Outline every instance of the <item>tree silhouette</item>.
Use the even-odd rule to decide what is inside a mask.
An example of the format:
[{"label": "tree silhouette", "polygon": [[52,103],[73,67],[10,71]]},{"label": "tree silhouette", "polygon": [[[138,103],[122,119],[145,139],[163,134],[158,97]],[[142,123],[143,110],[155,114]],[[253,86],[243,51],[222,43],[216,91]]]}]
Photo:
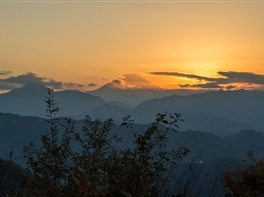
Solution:
[{"label": "tree silhouette", "polygon": [[[223,175],[223,185],[224,189],[226,192],[226,196],[231,197],[263,197],[264,195],[264,159],[257,160],[253,159],[254,160],[250,159],[251,163],[246,168],[240,169],[233,171],[225,172]],[[248,154],[251,154],[250,158],[253,155],[250,153]]]},{"label": "tree silhouette", "polygon": [[123,120],[122,126],[129,128],[134,137],[134,147],[124,148],[117,145],[123,142],[116,134],[109,134],[114,125],[112,118],[105,121],[98,119],[93,120],[87,115],[81,132],[75,131],[74,123],[71,119],[66,118],[66,124],[63,125],[63,131],[59,132],[59,119],[55,116],[60,109],[54,101],[54,98],[51,90],[47,88],[48,94],[46,99],[47,109],[47,123],[49,123],[49,128],[45,134],[41,137],[41,146],[37,148],[33,142],[24,148],[24,154],[27,160],[29,177],[24,187],[17,192],[21,196],[104,196],[167,196],[177,194],[177,189],[172,187],[174,179],[175,171],[181,160],[189,151],[183,147],[178,150],[170,150],[167,148],[169,132],[176,132],[178,121],[181,121],[180,114],[167,115],[167,114],[158,114],[156,119],[145,132],[138,132],[133,130],[133,122],[128,115]]}]

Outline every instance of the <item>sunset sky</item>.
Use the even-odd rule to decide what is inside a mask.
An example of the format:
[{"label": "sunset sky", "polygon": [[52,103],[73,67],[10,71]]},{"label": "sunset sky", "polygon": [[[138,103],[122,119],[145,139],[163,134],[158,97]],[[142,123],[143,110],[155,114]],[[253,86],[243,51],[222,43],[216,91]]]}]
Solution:
[{"label": "sunset sky", "polygon": [[226,89],[251,88],[264,89],[264,1],[164,1],[89,1],[81,1],[77,2],[69,1],[14,1],[0,1],[0,90],[7,90],[24,84],[31,81],[37,81],[56,89],[63,88],[68,89],[93,90],[125,74],[137,74],[158,86],[170,89],[175,88],[222,88]]}]

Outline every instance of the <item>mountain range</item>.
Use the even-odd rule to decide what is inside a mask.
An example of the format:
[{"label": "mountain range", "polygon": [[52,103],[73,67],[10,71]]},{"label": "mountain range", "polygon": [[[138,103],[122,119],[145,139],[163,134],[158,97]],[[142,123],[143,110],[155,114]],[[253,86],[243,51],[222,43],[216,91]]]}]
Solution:
[{"label": "mountain range", "polygon": [[[0,101],[1,103],[0,108],[0,112],[4,112],[17,114],[27,116],[32,116],[45,117],[46,106],[45,101],[48,94],[45,90],[47,88],[39,84],[31,83],[19,88],[14,89],[9,92],[0,95]],[[79,91],[71,90],[67,90],[63,91],[53,92],[54,98],[57,103],[59,103],[59,107],[63,109],[59,112],[58,116],[66,116],[75,115],[79,113],[84,112],[96,106],[105,104],[107,102],[99,97],[84,93]]]},{"label": "mountain range", "polygon": [[[170,142],[168,148],[177,150],[180,147],[184,146],[192,152],[186,157],[187,160],[195,158],[198,154],[203,161],[208,161],[214,159],[233,157],[236,158],[245,159],[247,155],[245,154],[250,150],[252,150],[257,158],[261,157],[263,155],[264,147],[264,133],[259,131],[251,130],[243,130],[225,137],[218,136],[209,132],[188,130],[183,132],[180,131],[176,132],[170,132],[168,137]],[[28,116],[21,116],[8,113],[0,113],[0,131],[1,129],[0,138],[0,158],[8,158],[10,151],[14,152],[12,160],[19,164],[23,164],[23,158],[22,151],[23,147],[33,141],[37,147],[40,146],[40,140],[42,135],[49,129],[49,125],[43,118]],[[117,134],[117,136],[123,138],[123,146],[129,147],[133,145],[133,135],[128,128],[116,124],[111,131],[111,134]],[[133,124],[134,131],[139,132],[145,131],[151,124]],[[84,125],[84,120],[75,121],[75,127],[76,131],[81,132],[82,128]],[[64,118],[60,118],[58,124],[66,125]],[[58,130],[63,131],[64,127],[60,125]]]},{"label": "mountain range", "polygon": [[[247,153],[250,149],[257,159],[263,157],[264,145],[264,122],[262,121],[264,113],[264,92],[243,90],[225,91],[221,90],[217,91],[169,90],[164,90],[135,75],[126,75],[96,90],[88,92],[82,92],[74,90],[52,91],[55,101],[60,109],[57,115],[59,118],[58,123],[60,132],[65,128],[61,125],[65,124],[64,117],[69,117],[75,120],[75,130],[81,132],[84,122],[85,115],[104,120],[112,117],[116,122],[110,133],[123,138],[123,143],[118,146],[133,147],[133,134],[126,128],[121,126],[122,118],[129,115],[135,121],[132,125],[135,131],[143,133],[154,121],[158,113],[165,113],[169,114],[180,113],[182,119],[177,122],[178,127],[177,132],[170,132],[168,137],[169,143],[167,148],[177,150],[183,146],[189,149],[190,153],[186,156],[180,166],[182,172],[189,169],[190,161],[197,161],[205,175],[210,170],[211,181],[229,167],[247,158]],[[39,84],[32,83],[0,95],[0,158],[8,160],[12,151],[12,161],[24,167],[25,163],[22,152],[24,146],[32,142],[39,148],[41,136],[49,130],[49,125],[45,120],[46,106],[45,101],[48,94],[45,87]],[[159,127],[165,128],[164,124]]]},{"label": "mountain range", "polygon": [[[200,184],[208,184],[203,182],[205,176],[208,182],[215,182],[221,191],[221,184],[220,180],[222,172],[232,169],[236,169],[243,160],[247,159],[247,153],[249,150],[253,151],[256,159],[257,159],[263,156],[264,146],[264,133],[253,130],[243,130],[224,138],[208,132],[196,131],[189,130],[182,132],[174,132],[170,131],[168,137],[169,140],[168,145],[168,149],[177,150],[183,146],[189,149],[190,153],[185,157],[183,159],[177,170],[177,178],[181,178],[183,174],[187,172],[194,173],[192,179],[196,181],[193,191],[196,191]],[[41,136],[49,130],[49,123],[45,122],[43,118],[28,116],[21,116],[8,113],[0,113],[0,158],[8,161],[10,157],[10,153],[12,150],[12,161],[19,165],[17,169],[23,170],[20,166],[25,167],[25,160],[23,157],[22,150],[25,145],[27,146],[30,142],[34,142],[35,146],[39,148]],[[123,137],[122,143],[117,144],[120,148],[123,146],[127,148],[134,146],[133,141],[133,134],[125,127],[119,125],[115,125],[110,132],[110,135],[116,134],[117,137]],[[144,132],[151,124],[140,125],[142,124],[132,124],[134,132]],[[75,130],[80,133],[85,120],[75,121]],[[66,124],[66,121],[61,117],[58,122],[60,133],[65,129],[61,124]],[[162,125],[160,125],[160,129],[167,129]],[[207,196],[207,194],[202,193],[202,196]],[[194,162],[196,165],[190,164]],[[224,195],[216,195],[220,197]]]},{"label": "mountain range", "polygon": [[134,74],[126,74],[119,78],[114,80],[95,90],[86,92],[86,93],[103,98],[108,101],[116,100],[121,102],[126,103],[134,107],[144,101],[155,98],[160,98],[166,96],[170,96],[175,94],[178,95],[193,95],[191,94],[206,92],[202,90],[177,89],[167,90],[159,87],[146,80],[138,75]]},{"label": "mountain range", "polygon": [[[136,123],[145,124],[152,122],[156,117],[156,113],[181,113],[181,116],[184,121],[178,123],[180,131],[193,130],[210,132],[222,137],[237,133],[238,131],[248,129],[263,131],[264,123],[262,120],[264,109],[263,101],[264,99],[264,92],[260,91],[234,90],[236,91],[214,91],[198,93],[195,91],[188,90],[191,95],[180,95],[174,94],[167,96],[168,92],[159,88],[147,81],[137,76],[127,76],[119,80],[121,82],[112,82],[96,90],[102,94],[112,96],[117,100],[108,100],[107,96],[104,98],[75,90],[53,91],[55,101],[61,109],[57,116],[66,117],[71,117],[77,120],[83,119],[87,115],[92,116],[90,117],[103,119],[112,118],[117,122],[121,121],[123,117],[130,115]],[[20,88],[13,89],[9,92],[0,95],[0,112],[17,114],[23,116],[30,116],[45,117],[46,107],[45,101],[47,94],[43,85],[30,83]],[[145,100],[133,107],[128,103],[123,102],[122,99],[126,97],[132,99],[140,101],[149,92],[153,92],[151,99]],[[114,85],[115,83],[124,85],[121,87],[131,87],[126,90]],[[133,84],[141,84],[139,88],[135,88]],[[171,90],[171,94],[178,90]]]}]

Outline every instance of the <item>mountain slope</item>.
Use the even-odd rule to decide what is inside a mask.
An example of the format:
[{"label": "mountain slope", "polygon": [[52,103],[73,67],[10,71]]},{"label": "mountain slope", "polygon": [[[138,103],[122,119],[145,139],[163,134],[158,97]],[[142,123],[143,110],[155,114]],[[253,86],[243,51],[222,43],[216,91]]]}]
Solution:
[{"label": "mountain slope", "polygon": [[[45,117],[45,113],[46,105],[44,101],[48,95],[45,87],[41,85],[37,84],[28,84],[20,88],[14,89],[4,94],[0,94],[0,112],[12,113],[22,115],[29,116],[34,116]],[[77,91],[65,90],[67,91],[53,92],[54,98],[55,101],[61,109],[58,115],[61,116],[73,116],[86,111],[94,107],[100,105],[108,103],[102,99],[102,98]]]},{"label": "mountain slope", "polygon": [[264,146],[264,133],[262,132],[257,131],[253,130],[243,130],[241,131],[225,138],[225,141],[234,146],[233,151],[236,154],[233,154],[237,157],[241,157],[243,155],[242,153],[244,152],[244,155],[250,151],[252,151],[256,159],[257,158],[263,158]]},{"label": "mountain slope", "polygon": [[135,106],[139,104],[144,101],[155,98],[160,98],[166,96],[170,96],[174,94],[184,95],[188,95],[196,93],[204,92],[206,91],[199,91],[179,89],[175,90],[165,90],[157,86],[146,80],[138,75],[132,74],[127,74],[97,89],[92,91],[88,91],[87,93],[100,97],[108,101],[113,101],[113,100],[117,101],[124,102],[132,106]]},{"label": "mountain slope", "polygon": [[202,94],[198,94],[187,96],[181,96],[175,95],[158,99],[153,99],[142,103],[134,108],[135,114],[141,114],[142,117],[147,117],[151,115],[166,111],[172,113],[200,113],[209,114],[219,118],[223,118],[232,121],[237,122],[241,122],[253,124],[259,127],[264,127],[263,117],[264,111],[264,106],[263,102],[264,98],[264,92],[260,91],[251,91],[239,90],[237,91],[217,91],[207,92]]},{"label": "mountain slope", "polygon": [[[207,132],[189,130],[188,131],[173,133],[175,132],[170,132],[168,136],[169,141],[168,148],[177,150],[181,146],[187,147],[191,152],[187,158],[193,159],[197,154],[201,154],[201,159],[206,160],[217,158],[231,157],[246,158],[246,154],[249,150],[253,150],[257,157],[263,156],[264,146],[264,135],[263,133],[250,130],[239,132],[226,138],[222,138],[211,133]],[[0,146],[1,150],[5,150],[1,155],[7,155],[12,145],[14,153],[13,157],[17,163],[23,163],[22,155],[21,153],[24,145],[28,145],[30,142],[34,142],[39,148],[41,136],[49,130],[49,124],[41,118],[35,117],[25,117],[12,114],[0,113]],[[118,137],[123,137],[123,144],[118,144],[127,147],[134,146],[133,141],[134,138],[132,133],[129,128],[126,128],[117,124],[112,129],[110,132],[111,135],[116,133]],[[134,132],[143,133],[151,124],[140,125],[142,124],[133,124]],[[81,120],[74,123],[76,131],[81,132],[83,126],[85,125],[84,120]],[[58,123],[58,127],[61,132],[64,128],[60,124],[67,124],[62,117]]]},{"label": "mountain slope", "polygon": [[151,90],[161,90],[161,88],[155,85],[143,78],[136,74],[126,74],[114,80],[111,81],[113,82],[108,83],[102,87],[96,90],[96,92],[105,91],[108,89],[131,89],[138,90],[136,89]]}]

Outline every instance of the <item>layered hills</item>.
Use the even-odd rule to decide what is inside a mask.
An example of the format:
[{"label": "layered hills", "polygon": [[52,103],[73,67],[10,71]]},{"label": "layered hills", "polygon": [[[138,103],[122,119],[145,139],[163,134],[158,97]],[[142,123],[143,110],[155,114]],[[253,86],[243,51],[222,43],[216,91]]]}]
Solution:
[{"label": "layered hills", "polygon": [[[214,159],[233,157],[235,158],[246,159],[248,150],[252,150],[257,158],[263,156],[264,146],[264,133],[259,131],[251,130],[244,130],[240,131],[235,134],[224,137],[218,136],[209,132],[188,130],[183,132],[179,131],[175,133],[171,131],[169,135],[169,148],[177,150],[180,147],[187,147],[191,152],[185,159],[188,161],[194,158],[198,155],[204,161],[208,161]],[[1,132],[0,137],[1,141],[0,142],[1,158],[8,158],[10,151],[14,152],[12,160],[19,164],[23,164],[23,158],[22,151],[23,147],[31,142],[35,143],[37,147],[40,145],[41,136],[49,129],[49,125],[43,118],[26,116],[26,117],[12,114],[0,113],[0,128]],[[130,129],[117,124],[112,128],[111,133],[123,138],[123,145],[127,147],[133,146],[133,135]],[[149,124],[133,124],[134,132],[143,132],[151,125]],[[81,132],[82,128],[84,125],[84,120],[75,121],[75,127],[76,131]],[[58,125],[66,125],[66,121],[62,118],[58,121]],[[59,126],[60,131],[63,131],[64,127],[63,126]]]},{"label": "layered hills", "polygon": [[[157,113],[165,113],[169,114],[180,113],[183,121],[178,122],[178,133],[170,132],[168,148],[176,150],[183,146],[187,148],[191,151],[184,159],[182,167],[188,168],[189,161],[196,161],[200,164],[204,165],[204,169],[210,169],[213,173],[218,171],[227,164],[229,165],[247,158],[247,152],[250,150],[254,152],[256,158],[263,157],[264,145],[264,122],[262,121],[264,113],[264,92],[260,91],[234,90],[236,91],[210,91],[210,92],[186,90],[164,90],[152,84],[146,80],[136,75],[126,75],[92,92],[82,92],[74,90],[53,91],[54,100],[60,109],[57,115],[60,118],[58,123],[60,131],[65,128],[61,125],[65,124],[64,117],[70,117],[75,120],[75,129],[80,132],[84,123],[84,119],[86,115],[104,120],[112,117],[115,121],[115,126],[112,128],[111,133],[123,138],[122,146],[128,147],[133,146],[133,135],[127,128],[120,126],[123,117],[131,114],[131,119],[136,121],[133,124],[134,131],[139,132],[145,131],[155,119]],[[25,162],[23,158],[22,150],[24,146],[33,141],[39,147],[41,137],[49,128],[49,124],[44,120],[46,111],[46,105],[44,101],[47,95],[46,87],[39,84],[35,84],[31,83],[19,88],[14,89],[9,92],[0,95],[0,158],[8,159],[13,151],[12,160],[16,163],[23,166]],[[159,126],[164,129],[164,124]]]},{"label": "layered hills", "polygon": [[[119,83],[130,84],[129,89],[124,89],[113,87],[114,81],[97,91],[107,95],[115,95],[117,100],[106,101],[109,99],[74,90],[54,91],[53,93],[55,101],[61,109],[57,116],[66,117],[71,117],[78,120],[82,119],[87,115],[92,116],[90,117],[103,119],[112,118],[116,121],[121,121],[123,117],[130,115],[136,123],[145,124],[152,122],[155,118],[157,113],[181,113],[183,122],[179,122],[180,131],[191,130],[204,131],[213,133],[224,138],[241,130],[250,129],[262,131],[264,127],[262,119],[264,110],[263,99],[264,101],[264,92],[260,91],[249,91],[245,90],[227,91],[215,91],[200,93],[195,92],[191,95],[179,95],[173,94],[168,96],[159,88],[136,76],[127,76]],[[44,86],[37,84],[28,84],[22,87],[14,89],[9,92],[0,95],[0,112],[17,114],[23,116],[30,116],[45,117],[45,111],[46,105],[44,101],[46,99],[47,93]],[[153,99],[145,100],[134,107],[126,103],[122,102],[122,98],[138,99],[143,101],[144,93],[146,95],[149,90],[160,96],[150,96]],[[133,84],[141,84],[142,87],[150,87],[150,89],[134,88]],[[132,79],[136,79],[139,83],[135,83]],[[103,91],[107,87],[107,91]],[[120,97],[116,97],[119,93]]]},{"label": "layered hills", "polygon": [[198,90],[179,89],[171,90],[166,90],[159,87],[146,80],[138,75],[134,74],[126,74],[117,79],[116,79],[93,91],[89,91],[86,93],[93,95],[103,98],[108,101],[116,100],[122,102],[126,103],[134,107],[144,101],[155,98],[160,98],[165,96],[169,96],[174,94],[181,95],[188,95],[205,92],[206,91]]}]

